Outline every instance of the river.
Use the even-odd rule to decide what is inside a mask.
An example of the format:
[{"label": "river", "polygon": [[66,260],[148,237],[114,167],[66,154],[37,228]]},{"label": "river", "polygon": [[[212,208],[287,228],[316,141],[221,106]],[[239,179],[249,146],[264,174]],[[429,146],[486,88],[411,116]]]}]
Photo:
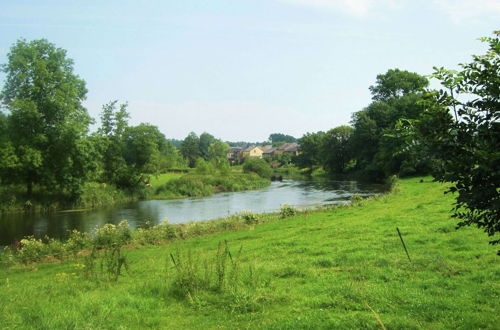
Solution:
[{"label": "river", "polygon": [[128,221],[131,228],[136,228],[144,226],[148,223],[157,224],[168,218],[169,223],[180,223],[205,220],[224,217],[246,210],[256,213],[277,212],[284,203],[299,208],[312,208],[330,204],[346,203],[353,194],[368,196],[383,192],[383,186],[362,184],[355,181],[332,181],[326,182],[286,180],[282,182],[274,182],[269,186],[263,189],[239,192],[222,193],[203,198],[193,198],[174,200],[152,200],[121,204],[92,210],[74,211],[64,211],[44,215],[36,214],[8,214],[0,215],[0,245],[7,245],[25,236],[32,235],[40,237],[64,238],[69,230],[76,229],[83,232],[90,232],[97,226],[101,226],[106,223],[117,223],[124,219]]}]

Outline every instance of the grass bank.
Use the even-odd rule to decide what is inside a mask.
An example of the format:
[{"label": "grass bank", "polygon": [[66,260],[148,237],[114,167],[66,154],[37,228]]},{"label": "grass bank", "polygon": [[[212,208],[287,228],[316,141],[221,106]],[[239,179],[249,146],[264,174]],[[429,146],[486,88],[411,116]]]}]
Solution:
[{"label": "grass bank", "polygon": [[0,212],[48,212],[66,209],[90,209],[110,205],[138,200],[159,199],[174,199],[190,197],[202,197],[209,196],[215,193],[230,191],[237,191],[262,188],[270,184],[270,181],[254,174],[240,173],[229,173],[225,175],[217,174],[189,174],[177,172],[151,175],[149,184],[139,187],[132,191],[121,190],[110,184],[93,182],[86,183],[83,187],[81,196],[75,201],[68,201],[66,196],[36,189],[31,199],[27,199],[24,186],[12,186],[0,187]]},{"label": "grass bank", "polygon": [[[102,252],[103,275],[94,265],[95,275],[90,274],[89,252],[66,258],[61,261],[14,265],[0,270],[0,324],[5,328],[237,328],[287,329],[307,328],[322,329],[341,328],[386,328],[412,329],[427,328],[473,329],[477,328],[496,329],[499,323],[500,266],[495,247],[487,245],[488,238],[481,232],[471,228],[454,231],[454,221],[448,216],[453,197],[443,194],[444,187],[427,179],[401,179],[398,193],[365,201],[356,201],[355,206],[301,213],[285,212],[281,215],[245,215],[204,225],[189,224],[180,227],[170,226],[158,227],[150,232],[134,231],[128,239],[133,241],[119,255],[126,255],[127,272],[124,267],[117,281],[106,276],[106,270],[116,270]],[[412,260],[408,261],[395,228],[401,230]],[[156,232],[161,240],[146,241]],[[104,238],[112,231],[104,230],[100,234]]]},{"label": "grass bank", "polygon": [[192,197],[204,197],[212,195],[216,193],[225,192],[230,192],[262,188],[268,186],[270,183],[269,179],[263,178],[253,173],[237,173],[233,172],[224,175],[218,174],[214,175],[210,174],[188,174],[176,179],[171,180],[157,188],[155,192],[155,198],[162,198],[166,199]]}]

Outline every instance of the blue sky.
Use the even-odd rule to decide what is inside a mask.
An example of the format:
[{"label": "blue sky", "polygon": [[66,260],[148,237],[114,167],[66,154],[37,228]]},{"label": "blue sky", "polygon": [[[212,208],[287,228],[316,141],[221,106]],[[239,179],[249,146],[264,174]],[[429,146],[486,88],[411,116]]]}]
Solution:
[{"label": "blue sky", "polygon": [[102,105],[111,100],[128,101],[132,124],[148,122],[158,126],[168,138],[184,138],[191,130],[199,134],[205,131],[225,140],[264,141],[270,133],[279,132],[299,137],[308,132],[328,129],[349,123],[352,112],[360,110],[370,103],[369,86],[374,83],[376,75],[395,67],[426,75],[431,73],[433,65],[457,69],[457,63],[470,61],[471,55],[484,52],[485,46],[476,39],[500,28],[500,0],[430,0],[426,1],[388,0],[306,0],[116,1],[48,1],[0,0],[0,63],[5,63],[10,46],[19,38],[32,39],[44,38],[66,50],[75,63],[75,73],[85,80],[89,91],[85,104],[92,117],[98,118]]}]

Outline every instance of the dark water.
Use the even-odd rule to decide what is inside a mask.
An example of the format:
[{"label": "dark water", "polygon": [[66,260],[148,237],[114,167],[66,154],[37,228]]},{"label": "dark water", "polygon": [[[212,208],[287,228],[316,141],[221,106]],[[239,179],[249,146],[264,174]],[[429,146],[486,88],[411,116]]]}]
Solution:
[{"label": "dark water", "polygon": [[64,238],[68,231],[74,229],[87,232],[91,231],[97,226],[101,226],[106,223],[117,223],[124,219],[128,221],[131,228],[143,227],[147,222],[157,224],[168,218],[169,223],[179,223],[204,220],[225,217],[245,210],[260,213],[276,211],[284,204],[292,205],[301,208],[308,208],[331,204],[345,203],[354,194],[367,196],[383,192],[382,186],[366,185],[351,181],[314,182],[304,181],[284,181],[274,182],[268,187],[263,189],[250,191],[217,194],[207,198],[193,198],[177,200],[158,200],[142,201],[117,205],[111,207],[75,212],[59,212],[47,215],[18,214],[0,215],[0,245],[7,245],[27,235],[33,235],[37,237],[49,236],[55,238]]}]

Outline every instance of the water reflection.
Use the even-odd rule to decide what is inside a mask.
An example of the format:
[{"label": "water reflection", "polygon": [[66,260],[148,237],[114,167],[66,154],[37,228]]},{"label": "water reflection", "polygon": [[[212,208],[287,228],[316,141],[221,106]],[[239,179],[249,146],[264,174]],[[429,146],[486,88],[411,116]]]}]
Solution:
[{"label": "water reflection", "polygon": [[319,206],[329,204],[345,203],[354,194],[367,196],[382,192],[382,186],[361,184],[355,181],[284,181],[282,182],[273,182],[269,187],[259,190],[219,194],[205,198],[195,198],[176,200],[159,200],[143,201],[78,212],[60,212],[48,215],[27,215],[23,214],[7,215],[0,215],[0,244],[5,245],[28,235],[39,237],[47,236],[57,238],[64,238],[68,231],[75,229],[86,232],[106,223],[117,223],[124,219],[128,221],[132,229],[143,226],[148,222],[156,224],[167,218],[170,223],[181,223],[191,221],[197,221],[223,217],[246,210],[256,213],[270,212],[278,210],[283,204],[287,204],[302,208]]}]

